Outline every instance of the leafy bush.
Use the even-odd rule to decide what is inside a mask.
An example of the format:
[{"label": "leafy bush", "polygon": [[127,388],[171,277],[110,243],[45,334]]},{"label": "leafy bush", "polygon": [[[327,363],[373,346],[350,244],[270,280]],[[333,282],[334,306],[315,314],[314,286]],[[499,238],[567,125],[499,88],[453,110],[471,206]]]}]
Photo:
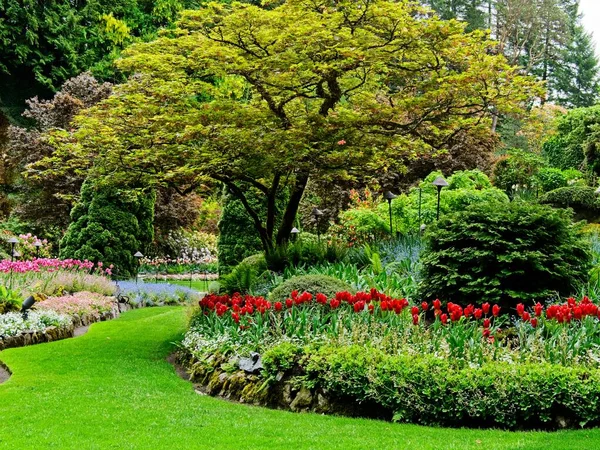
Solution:
[{"label": "leafy bush", "polygon": [[371,242],[389,236],[389,222],[374,210],[363,208],[358,208],[345,211],[340,214],[340,227],[346,230],[350,237],[350,242]]},{"label": "leafy bush", "polygon": [[0,315],[8,312],[17,311],[20,307],[23,299],[17,291],[9,289],[4,286],[0,286]]},{"label": "leafy bush", "polygon": [[220,282],[220,288],[229,293],[239,292],[244,293],[250,292],[258,278],[267,268],[267,264],[263,254],[256,254],[245,258],[241,263],[234,267],[231,272],[221,277]]},{"label": "leafy bush", "polygon": [[62,327],[72,326],[72,321],[69,316],[63,315],[51,310],[42,310],[40,311],[31,311],[25,319],[21,313],[12,312],[4,314],[0,314],[0,336],[15,336],[27,331],[44,332],[49,326]]},{"label": "leafy bush", "polygon": [[73,258],[82,260],[101,261],[108,265],[113,264],[118,271],[116,275],[121,278],[128,278],[135,274],[138,262],[133,255],[138,251],[145,251],[147,246],[153,241],[153,220],[155,195],[138,195],[111,187],[96,187],[87,181],[81,188],[81,199],[71,212],[72,221],[61,243],[60,258]]},{"label": "leafy bush", "polygon": [[600,201],[598,196],[595,192],[595,188],[587,186],[570,186],[557,189],[546,194],[540,199],[541,203],[550,205],[557,208],[572,208],[575,213],[575,220],[587,220],[591,222],[598,222],[600,219]]},{"label": "leafy bush", "polygon": [[498,159],[493,168],[493,184],[497,187],[507,192],[513,192],[513,186],[530,186],[540,168],[545,165],[544,160],[538,155],[534,153],[517,149],[507,150],[507,154]]},{"label": "leafy bush", "polygon": [[424,300],[439,298],[464,305],[482,300],[499,302],[504,307],[512,307],[520,301],[529,302],[550,298],[557,293],[568,295],[574,284],[585,278],[590,265],[590,253],[586,244],[580,239],[571,223],[568,213],[545,206],[528,204],[521,202],[513,202],[509,204],[492,204],[472,205],[463,212],[442,217],[428,235],[427,246],[422,258],[423,266],[421,292]]},{"label": "leafy bush", "polygon": [[585,157],[584,150],[589,142],[594,129],[600,121],[600,107],[598,105],[588,108],[580,108],[571,110],[566,114],[558,119],[557,126],[557,133],[543,143],[543,154],[548,160],[551,166],[563,169],[580,169],[584,162]]},{"label": "leafy bush", "polygon": [[562,170],[555,168],[551,168],[547,167],[539,170],[536,175],[536,179],[539,186],[544,192],[548,192],[559,188],[567,186],[567,179],[565,175]]},{"label": "leafy bush", "polygon": [[308,292],[314,295],[321,293],[329,297],[333,297],[337,292],[344,291],[352,291],[352,288],[345,282],[329,276],[321,275],[303,275],[293,277],[285,281],[271,292],[270,299],[274,302],[279,301],[284,302],[294,290],[300,293]]}]

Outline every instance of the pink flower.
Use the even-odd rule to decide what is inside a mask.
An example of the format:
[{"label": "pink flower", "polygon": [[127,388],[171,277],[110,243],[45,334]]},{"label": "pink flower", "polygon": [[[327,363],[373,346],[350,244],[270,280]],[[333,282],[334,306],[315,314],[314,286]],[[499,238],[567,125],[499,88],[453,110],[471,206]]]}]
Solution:
[{"label": "pink flower", "polygon": [[338,141],[337,144],[341,146],[346,144],[346,141],[342,139],[343,140]]}]

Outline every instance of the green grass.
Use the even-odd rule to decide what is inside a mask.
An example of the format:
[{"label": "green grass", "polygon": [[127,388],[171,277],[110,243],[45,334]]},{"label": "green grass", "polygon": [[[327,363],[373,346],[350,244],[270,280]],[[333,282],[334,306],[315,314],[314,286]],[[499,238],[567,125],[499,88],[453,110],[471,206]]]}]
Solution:
[{"label": "green grass", "polygon": [[0,358],[13,370],[13,377],[0,387],[0,449],[78,449],[295,449],[540,449],[600,449],[600,429],[552,433],[515,433],[492,430],[442,429],[356,419],[293,413],[246,406],[195,394],[191,384],[179,378],[165,359],[185,329],[186,313],[180,306],[134,310],[117,320],[95,324],[86,335],[78,338],[0,352]]}]

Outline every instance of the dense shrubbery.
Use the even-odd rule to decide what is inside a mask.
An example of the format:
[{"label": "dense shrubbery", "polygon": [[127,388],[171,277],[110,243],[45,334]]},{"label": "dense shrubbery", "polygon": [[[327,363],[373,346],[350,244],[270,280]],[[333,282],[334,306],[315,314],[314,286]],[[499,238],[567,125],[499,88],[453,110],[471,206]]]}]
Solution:
[{"label": "dense shrubbery", "polygon": [[290,278],[274,289],[269,296],[273,302],[285,301],[292,291],[301,292],[308,292],[314,295],[321,293],[329,297],[334,296],[336,292],[353,290],[348,284],[336,278],[324,275],[302,275]]},{"label": "dense shrubbery", "polygon": [[427,248],[423,256],[423,275],[421,292],[424,300],[442,298],[464,305],[482,300],[498,302],[505,307],[512,307],[520,301],[529,302],[548,299],[558,294],[567,295],[578,281],[585,281],[590,264],[590,255],[587,246],[577,235],[566,212],[545,206],[532,205],[521,202],[514,202],[505,205],[493,204],[473,205],[461,213],[444,216],[428,235]]}]

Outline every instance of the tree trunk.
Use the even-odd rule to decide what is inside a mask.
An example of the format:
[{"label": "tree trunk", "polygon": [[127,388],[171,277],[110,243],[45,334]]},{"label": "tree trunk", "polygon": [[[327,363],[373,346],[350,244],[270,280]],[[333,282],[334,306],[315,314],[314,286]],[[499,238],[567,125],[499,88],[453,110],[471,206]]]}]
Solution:
[{"label": "tree trunk", "polygon": [[290,195],[290,197],[283,216],[281,222],[276,239],[276,244],[281,245],[288,241],[292,230],[294,221],[296,218],[300,202],[307,185],[309,177],[309,173],[304,172],[297,174],[293,190]]}]

